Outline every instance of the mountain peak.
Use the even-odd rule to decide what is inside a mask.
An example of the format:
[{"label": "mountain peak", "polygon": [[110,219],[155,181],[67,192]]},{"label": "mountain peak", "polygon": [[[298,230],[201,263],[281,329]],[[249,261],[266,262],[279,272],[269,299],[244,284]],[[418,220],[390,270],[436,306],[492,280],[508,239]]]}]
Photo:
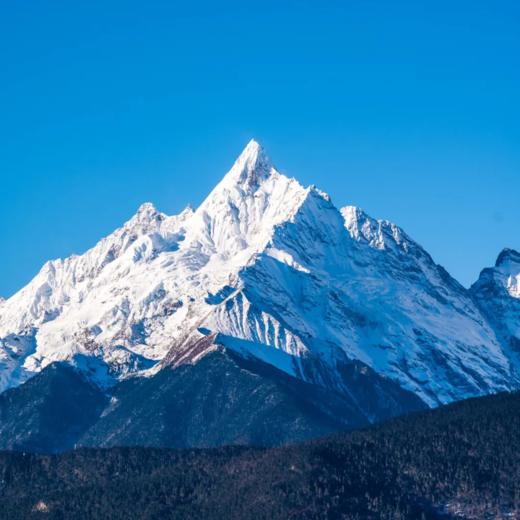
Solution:
[{"label": "mountain peak", "polygon": [[138,209],[136,215],[140,217],[145,217],[155,216],[158,212],[158,211],[152,202],[146,202],[142,204],[141,204]]},{"label": "mountain peak", "polygon": [[[493,268],[487,268],[482,271],[479,278],[471,288],[472,293],[480,300],[485,307],[493,306],[493,301],[504,297],[509,296],[516,299],[520,299],[520,253],[513,249],[505,248],[500,253]],[[516,314],[515,318],[511,320],[516,330],[518,330],[518,311],[515,310]],[[502,309],[500,315],[503,321],[506,312]],[[509,324],[504,324],[506,329]],[[516,331],[514,335],[519,334]]]},{"label": "mountain peak", "polygon": [[251,153],[257,153],[263,149],[262,145],[255,139],[253,137],[248,143],[244,149],[242,153],[244,154]]},{"label": "mountain peak", "polygon": [[149,202],[145,202],[139,206],[138,210],[133,216],[125,225],[126,228],[136,228],[147,227],[151,224],[164,220],[165,216],[163,213],[159,212],[153,204]]},{"label": "mountain peak", "polygon": [[254,139],[251,139],[246,146],[240,155],[238,160],[251,161],[251,164],[255,164],[260,159],[267,159],[264,149],[260,143]]},{"label": "mountain peak", "polygon": [[248,190],[258,188],[262,181],[266,180],[274,170],[274,168],[264,149],[256,140],[252,139],[247,145],[237,159],[229,172],[224,178],[223,182],[241,187]]},{"label": "mountain peak", "polygon": [[514,249],[506,248],[501,251],[498,257],[496,263],[496,268],[504,265],[507,263],[513,263],[520,264],[520,253]]}]

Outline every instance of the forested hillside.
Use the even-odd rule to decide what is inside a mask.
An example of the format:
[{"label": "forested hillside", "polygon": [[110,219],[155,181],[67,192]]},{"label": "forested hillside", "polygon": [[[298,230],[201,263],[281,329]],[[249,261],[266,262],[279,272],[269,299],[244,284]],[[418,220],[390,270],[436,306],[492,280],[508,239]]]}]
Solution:
[{"label": "forested hillside", "polygon": [[146,518],[262,519],[315,518],[375,519],[384,518],[518,518],[520,513],[520,394],[501,394],[466,401],[432,411],[422,412],[361,431],[340,434],[321,440],[288,447],[268,449],[238,448],[180,451],[135,448],[83,449],[56,456],[47,456],[5,452],[0,456],[1,518],[109,518],[113,519]]}]

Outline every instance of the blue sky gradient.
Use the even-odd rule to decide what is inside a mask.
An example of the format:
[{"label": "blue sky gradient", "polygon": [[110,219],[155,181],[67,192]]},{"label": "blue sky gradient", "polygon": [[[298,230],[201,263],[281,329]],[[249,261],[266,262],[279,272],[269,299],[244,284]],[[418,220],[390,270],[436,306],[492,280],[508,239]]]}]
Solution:
[{"label": "blue sky gradient", "polygon": [[0,231],[0,295],[7,297],[30,280],[47,259],[83,252],[130,217],[143,201],[153,201],[160,210],[174,214],[189,203],[196,206],[220,179],[251,136],[261,142],[282,172],[327,191],[337,205],[357,204],[373,216],[396,221],[460,281],[470,285],[483,267],[493,263],[502,247],[520,247],[520,3],[511,1],[407,2],[367,1],[157,2],[97,0],[87,2],[3,3],[0,9]]}]

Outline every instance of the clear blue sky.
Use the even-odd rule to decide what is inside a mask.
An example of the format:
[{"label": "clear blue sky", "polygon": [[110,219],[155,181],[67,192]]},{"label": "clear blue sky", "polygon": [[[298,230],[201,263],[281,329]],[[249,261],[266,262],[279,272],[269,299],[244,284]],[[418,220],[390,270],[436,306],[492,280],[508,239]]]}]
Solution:
[{"label": "clear blue sky", "polygon": [[187,203],[198,204],[229,167],[251,136],[262,142],[281,171],[329,192],[337,205],[357,204],[374,216],[394,220],[433,254],[434,258],[467,286],[504,246],[520,248],[520,3],[516,1],[282,1],[125,1],[47,2],[3,2],[0,8],[0,295],[7,296],[29,281],[46,259],[82,252],[131,216],[141,202],[152,201],[165,213],[179,212]]}]

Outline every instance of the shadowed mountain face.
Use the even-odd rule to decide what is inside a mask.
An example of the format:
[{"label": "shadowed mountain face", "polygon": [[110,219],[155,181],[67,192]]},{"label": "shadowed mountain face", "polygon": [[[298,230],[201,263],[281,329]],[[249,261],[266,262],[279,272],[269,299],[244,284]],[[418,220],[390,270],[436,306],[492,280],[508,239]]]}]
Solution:
[{"label": "shadowed mountain face", "polygon": [[513,364],[520,363],[520,253],[510,249],[504,249],[498,257],[494,267],[484,269],[476,283],[471,287],[470,291],[476,301],[495,329],[497,336],[501,338],[504,345]]},{"label": "shadowed mountain face", "polygon": [[0,512],[11,520],[34,518],[149,519],[183,519],[204,518],[208,520],[311,519],[377,520],[382,519],[453,519],[520,518],[519,484],[520,478],[520,397],[518,393],[478,398],[397,419],[362,431],[338,434],[328,438],[288,447],[265,449],[231,447],[209,450],[174,451],[138,448],[84,449],[56,456],[26,455],[0,452]]},{"label": "shadowed mountain face", "polygon": [[413,394],[404,392],[396,385],[358,367],[351,367],[351,373],[345,376],[358,391],[369,390],[366,397],[371,404],[367,409],[363,401],[320,387],[306,383],[254,358],[246,359],[219,346],[197,363],[165,368],[152,377],[130,379],[119,384],[106,394],[86,380],[81,373],[65,364],[53,364],[20,387],[5,392],[0,398],[0,448],[29,451],[52,452],[67,450],[76,445],[106,447],[110,446],[203,447],[230,445],[273,446],[322,436],[332,432],[370,425],[376,408],[380,419],[426,407]]},{"label": "shadowed mountain face", "polygon": [[[376,385],[385,385],[376,374],[358,376],[372,392],[367,395],[372,407],[368,409],[354,397],[306,383],[254,358],[244,359],[231,351],[217,350],[193,365],[182,365],[174,369],[167,367],[152,378],[140,378],[121,383],[113,393],[113,404],[107,408],[102,417],[81,439],[80,444],[90,446],[123,446],[132,445],[174,447],[206,447],[230,444],[265,446],[279,445],[325,435],[331,432],[370,425],[373,409],[377,408],[378,419],[424,408],[424,404],[413,395],[394,385],[393,394]],[[364,386],[359,384],[354,374],[349,375],[353,386],[361,392]],[[377,407],[378,397],[384,404]],[[387,395],[391,395],[394,400],[387,401]]]},{"label": "shadowed mountain face", "polygon": [[57,452],[73,448],[78,440],[99,418],[108,401],[103,392],[72,367],[64,364],[53,364],[23,385],[17,388],[9,390],[0,395],[0,445],[2,449],[13,449],[22,451]]},{"label": "shadowed mountain face", "polygon": [[112,402],[98,422],[82,437],[80,444],[87,446],[126,446],[133,445],[167,447],[209,447],[229,444],[266,446],[277,445],[317,437],[332,432],[368,424],[367,419],[352,402],[332,392],[306,384],[279,371],[273,367],[255,361],[247,363],[225,352],[212,352],[196,364],[164,369],[152,378],[138,378],[121,383],[113,392]]}]

